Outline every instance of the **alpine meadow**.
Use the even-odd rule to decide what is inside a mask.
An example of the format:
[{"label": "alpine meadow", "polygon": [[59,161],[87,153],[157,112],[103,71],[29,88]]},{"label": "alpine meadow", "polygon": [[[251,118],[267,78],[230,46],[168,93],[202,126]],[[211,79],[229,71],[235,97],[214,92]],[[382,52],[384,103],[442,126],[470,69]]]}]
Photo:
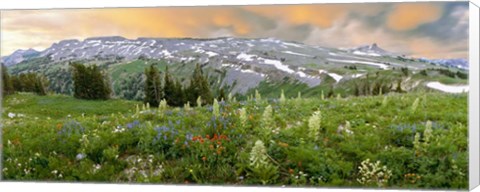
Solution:
[{"label": "alpine meadow", "polygon": [[[461,50],[468,50],[468,33],[466,43],[460,15],[466,13],[468,20],[468,2],[431,2],[427,3],[398,3],[366,4],[354,9],[349,5],[326,4],[270,6],[165,7],[157,8],[69,10],[39,10],[2,12],[2,29],[6,38],[2,40],[2,153],[1,178],[8,181],[180,184],[243,186],[271,186],[412,189],[468,189],[468,91],[469,63]],[[396,22],[395,18],[405,6],[412,11],[437,13],[436,20],[422,20],[403,26],[404,22]],[[39,38],[13,38],[28,34],[29,26]],[[73,21],[79,30],[52,27],[65,25]],[[438,34],[448,24],[455,31]],[[327,10],[328,6],[345,15],[341,17]],[[19,30],[12,26],[14,21],[26,28]],[[168,21],[179,14],[177,22]],[[280,10],[284,16],[271,12]]]}]

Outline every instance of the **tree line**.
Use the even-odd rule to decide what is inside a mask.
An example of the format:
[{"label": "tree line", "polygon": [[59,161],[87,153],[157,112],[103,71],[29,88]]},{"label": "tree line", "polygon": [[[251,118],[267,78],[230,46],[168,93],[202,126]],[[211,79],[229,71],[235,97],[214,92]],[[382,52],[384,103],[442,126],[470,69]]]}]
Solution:
[{"label": "tree line", "polygon": [[[143,89],[144,89],[144,103],[147,103],[151,106],[158,106],[163,99],[171,106],[183,106],[188,103],[195,103],[200,100],[202,104],[211,104],[213,101],[213,95],[209,85],[208,76],[204,75],[200,65],[197,64],[191,77],[189,85],[185,86],[176,78],[171,74],[167,66],[162,74],[156,65],[153,64],[144,70],[144,74],[146,78]],[[74,85],[74,97],[82,99],[110,99],[112,91],[109,80],[107,75],[102,73],[96,65],[87,66],[80,64],[72,64],[73,74],[72,74]],[[220,92],[220,99],[224,99],[225,95],[223,89]]]},{"label": "tree line", "polygon": [[[167,66],[163,75],[163,83],[162,80],[161,74],[157,67],[152,64],[149,68],[145,69],[145,73],[146,79],[144,89],[144,102],[152,106],[158,106],[161,100],[165,100],[169,106],[182,106],[187,103],[191,104],[200,101],[204,104],[211,104],[213,101],[213,95],[208,82],[208,76],[204,75],[200,65],[197,64],[193,73],[190,79],[190,82],[188,86],[183,86],[181,82],[170,74]],[[221,93],[219,97],[223,97]]]},{"label": "tree line", "polygon": [[42,75],[35,73],[24,73],[17,75],[10,75],[6,67],[2,64],[1,68],[2,72],[2,84],[1,82],[2,90],[2,95],[8,95],[12,94],[16,92],[31,92],[35,93],[39,95],[47,95],[48,80]]}]

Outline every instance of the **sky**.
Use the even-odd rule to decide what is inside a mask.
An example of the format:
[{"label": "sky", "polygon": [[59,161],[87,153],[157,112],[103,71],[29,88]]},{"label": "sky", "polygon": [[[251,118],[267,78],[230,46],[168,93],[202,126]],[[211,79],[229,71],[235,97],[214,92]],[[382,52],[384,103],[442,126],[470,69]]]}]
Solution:
[{"label": "sky", "polygon": [[281,5],[177,7],[136,8],[75,9],[41,10],[10,10],[1,12],[1,55],[6,56],[19,49],[33,48],[39,51],[44,50],[56,42],[67,39],[77,39],[82,40],[89,37],[108,36],[121,36],[131,39],[142,37],[157,37],[170,38],[179,37],[210,38],[227,36],[249,38],[262,38],[271,37],[287,41],[294,41],[311,45],[340,48],[350,48],[375,43],[382,48],[391,52],[403,54],[414,57],[437,58],[461,58],[468,59],[468,2],[425,2],[421,3],[380,3]]}]

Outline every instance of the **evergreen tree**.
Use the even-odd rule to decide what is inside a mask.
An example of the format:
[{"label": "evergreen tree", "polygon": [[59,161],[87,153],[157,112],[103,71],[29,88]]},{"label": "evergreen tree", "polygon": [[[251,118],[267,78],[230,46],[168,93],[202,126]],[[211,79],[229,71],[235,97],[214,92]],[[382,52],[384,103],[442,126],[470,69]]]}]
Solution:
[{"label": "evergreen tree", "polygon": [[14,93],[14,89],[12,80],[9,74],[8,73],[7,69],[2,63],[1,67],[2,73],[2,85],[1,83],[2,90],[2,95],[8,95]]},{"label": "evergreen tree", "polygon": [[34,92],[39,95],[43,95],[42,96],[47,94],[46,83],[46,82],[42,76],[37,76],[35,81],[35,85],[34,87],[35,91]]},{"label": "evergreen tree", "polygon": [[172,78],[168,70],[168,65],[165,70],[164,77],[163,87],[164,93],[164,97],[168,104],[173,106],[177,106],[178,102],[175,100],[177,100],[175,92],[175,83]]},{"label": "evergreen tree", "polygon": [[145,94],[144,103],[148,103],[152,106],[158,106],[162,98],[163,100],[163,92],[160,79],[160,73],[156,67],[152,64],[149,68],[145,69],[145,73],[146,79],[144,89],[144,96]]},{"label": "evergreen tree", "polygon": [[225,92],[223,86],[220,90],[218,98],[218,100],[223,101],[221,100],[226,100]]},{"label": "evergreen tree", "polygon": [[182,106],[186,103],[187,103],[186,99],[186,95],[182,85],[180,81],[177,79],[175,83],[175,92],[174,90],[175,96],[175,106]]},{"label": "evergreen tree", "polygon": [[188,96],[189,100],[191,103],[195,103],[198,97],[202,97],[201,98],[203,104],[208,104],[212,103],[213,99],[208,80],[208,78],[203,76],[203,72],[200,65],[198,64],[197,64],[192,77],[190,81],[190,84],[187,90],[189,95]]},{"label": "evergreen tree", "polygon": [[96,65],[92,65],[88,67],[81,64],[76,63],[71,65],[72,67],[73,75],[72,75],[74,83],[74,97],[82,99],[110,99],[111,89],[108,80],[105,76]]}]

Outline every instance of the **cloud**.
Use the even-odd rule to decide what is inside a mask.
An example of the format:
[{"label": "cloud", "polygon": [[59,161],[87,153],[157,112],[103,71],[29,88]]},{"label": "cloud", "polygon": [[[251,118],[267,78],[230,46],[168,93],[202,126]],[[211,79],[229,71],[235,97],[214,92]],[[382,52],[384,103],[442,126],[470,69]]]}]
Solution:
[{"label": "cloud", "polygon": [[399,31],[403,31],[410,30],[414,29],[423,24],[435,21],[441,17],[442,13],[442,8],[439,4],[429,3],[400,3],[395,6],[393,10],[388,17],[387,22],[387,26],[391,29]]},{"label": "cloud", "polygon": [[385,49],[395,52],[415,55],[426,54],[433,57],[440,57],[448,55],[463,56],[467,55],[468,49],[468,3],[383,3],[337,4],[283,5],[253,6],[219,6],[197,7],[169,7],[147,8],[43,10],[3,11],[1,20],[2,24],[2,55],[7,55],[18,49],[34,48],[40,50],[47,48],[53,43],[66,39],[82,39],[98,36],[122,36],[132,39],[140,37],[163,37],[167,38],[180,37],[206,38],[210,37],[229,36],[252,38],[274,37],[280,39],[330,47],[352,47],[376,42]]}]

